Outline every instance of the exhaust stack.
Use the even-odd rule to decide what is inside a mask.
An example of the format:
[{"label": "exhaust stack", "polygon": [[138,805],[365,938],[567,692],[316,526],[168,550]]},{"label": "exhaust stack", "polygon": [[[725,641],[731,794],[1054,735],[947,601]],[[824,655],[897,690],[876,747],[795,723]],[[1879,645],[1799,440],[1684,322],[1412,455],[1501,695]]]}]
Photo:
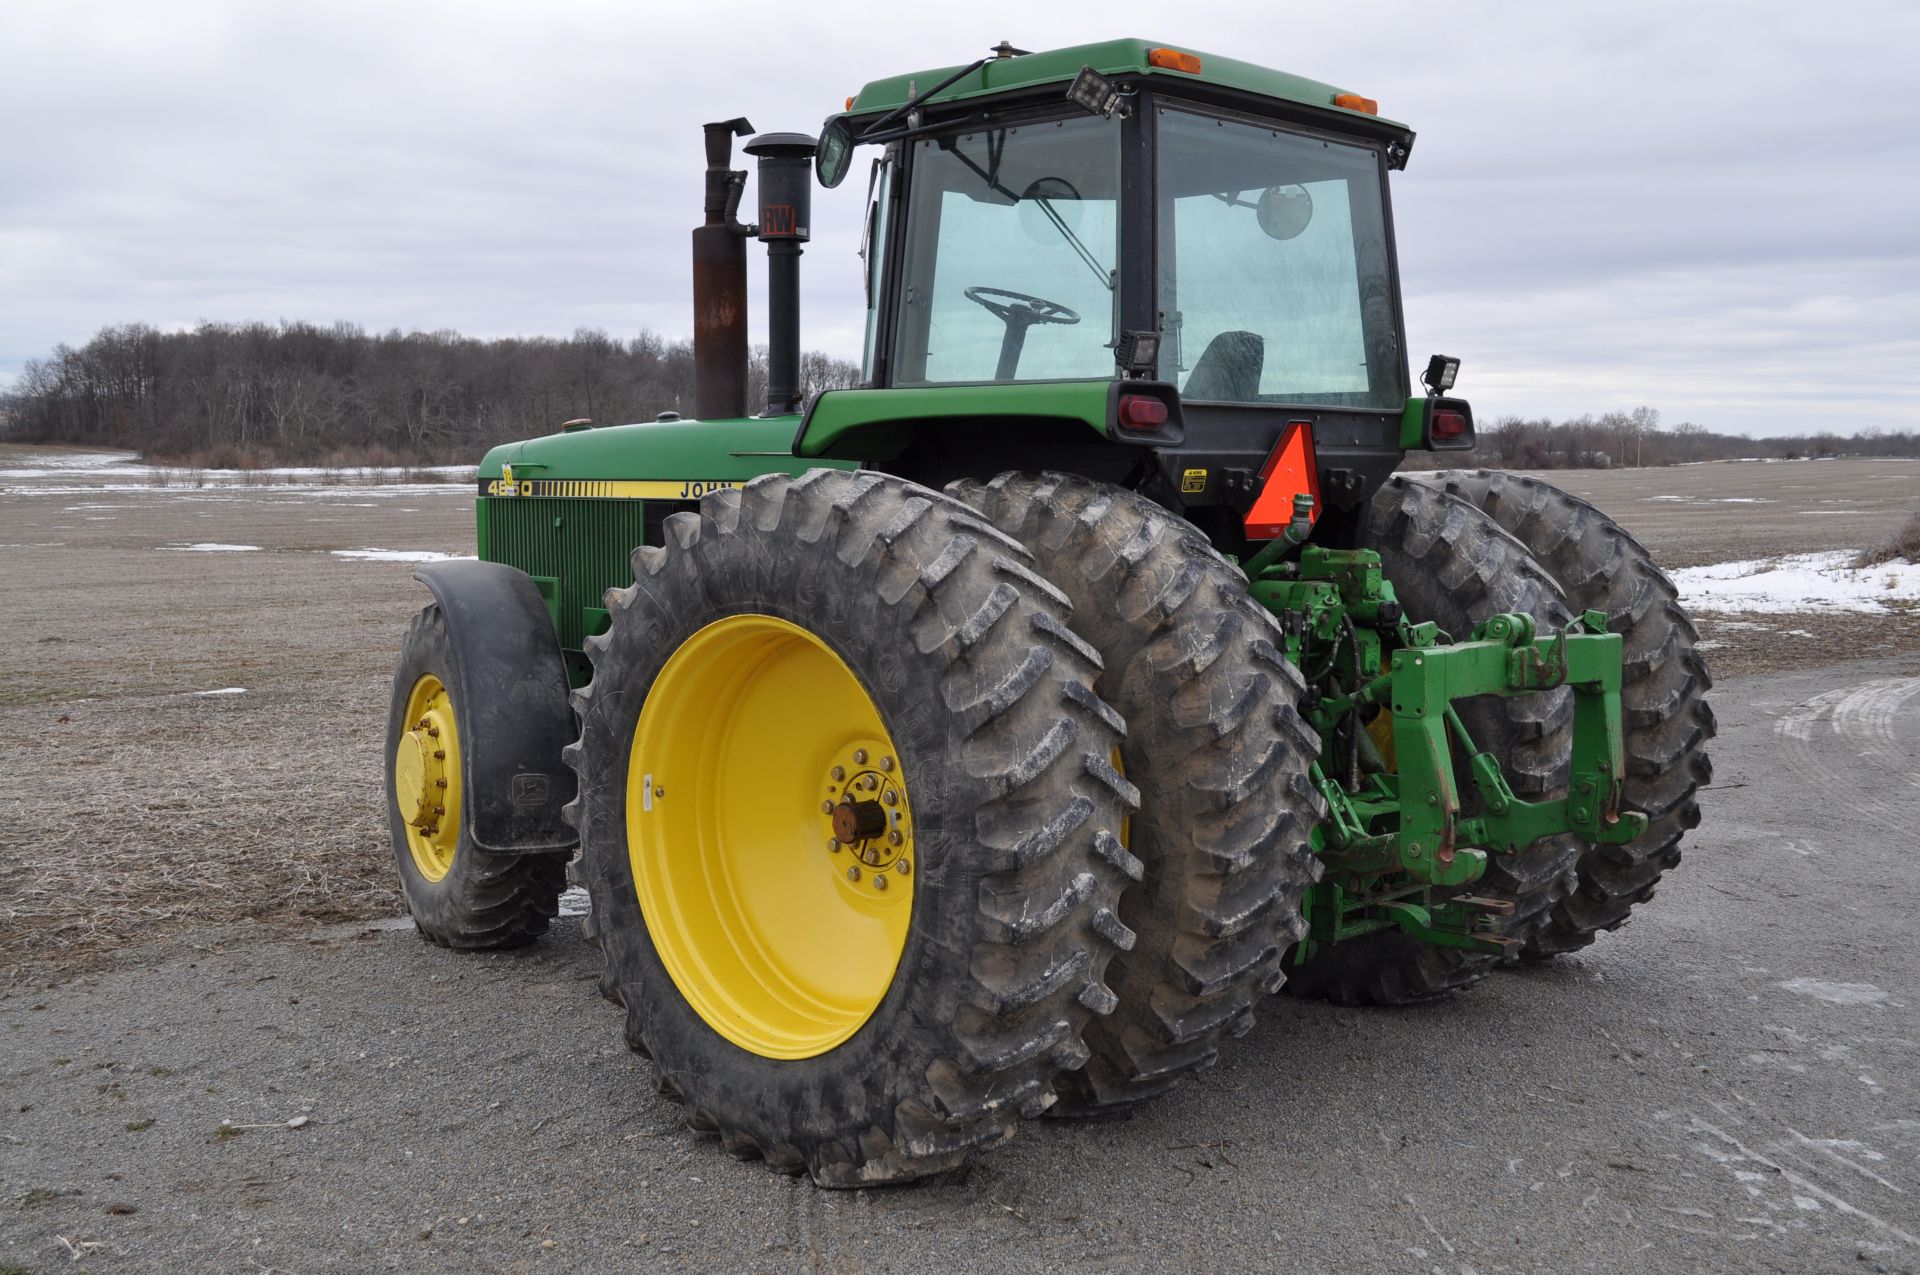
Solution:
[{"label": "exhaust stack", "polygon": [[799,260],[809,236],[812,163],[817,143],[813,137],[796,133],[769,133],[752,140],[743,149],[758,160],[757,190],[759,203],[758,238],[767,244],[769,259],[769,367],[767,416],[798,414],[803,408],[803,395],[800,377],[800,315]]},{"label": "exhaust stack", "polygon": [[695,371],[694,414],[704,420],[745,417],[748,376],[748,335],[746,239],[754,230],[736,221],[747,173],[729,168],[733,137],[750,135],[753,126],[743,117],[704,125],[706,157],[705,223],[692,231]]}]

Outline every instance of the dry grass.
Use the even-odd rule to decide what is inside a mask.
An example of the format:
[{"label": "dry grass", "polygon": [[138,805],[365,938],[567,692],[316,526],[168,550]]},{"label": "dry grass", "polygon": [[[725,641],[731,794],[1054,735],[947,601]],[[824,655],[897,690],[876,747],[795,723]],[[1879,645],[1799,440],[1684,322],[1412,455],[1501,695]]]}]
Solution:
[{"label": "dry grass", "polygon": [[[98,957],[200,927],[264,921],[283,929],[398,915],[402,911],[383,813],[382,753],[393,658],[409,615],[427,600],[405,564],[345,562],[325,550],[372,545],[471,553],[471,497],[463,487],[364,502],[238,492],[124,491],[81,510],[66,496],[23,496],[0,504],[0,541],[39,546],[6,550],[6,606],[0,609],[0,884],[0,981],[54,965],[70,970]],[[258,544],[258,553],[170,553],[159,546],[204,540]],[[196,691],[243,686],[241,695],[199,696]]]},{"label": "dry grass", "polygon": [[1920,564],[1920,512],[1916,512],[1908,518],[1900,531],[1875,546],[1862,551],[1854,560],[1853,565],[1856,569],[1869,568],[1901,559],[1913,564]]},{"label": "dry grass", "polygon": [[396,914],[399,904],[381,816],[380,742],[385,706],[384,685],[364,685],[344,703],[283,691],[215,698],[177,695],[14,708],[4,714],[9,750],[21,761],[0,812],[11,848],[0,864],[0,968],[53,958],[69,965],[187,927],[258,921],[335,922]]}]

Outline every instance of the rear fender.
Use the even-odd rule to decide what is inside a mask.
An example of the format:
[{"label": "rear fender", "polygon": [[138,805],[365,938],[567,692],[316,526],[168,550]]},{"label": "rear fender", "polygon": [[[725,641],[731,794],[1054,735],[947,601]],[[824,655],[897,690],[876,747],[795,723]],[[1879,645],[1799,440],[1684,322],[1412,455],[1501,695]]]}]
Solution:
[{"label": "rear fender", "polygon": [[531,576],[510,566],[478,561],[452,561],[420,566],[413,575],[431,591],[445,618],[453,648],[464,789],[469,804],[471,841],[481,850],[499,854],[563,853],[579,844],[561,811],[575,797],[577,779],[560,754],[577,736],[560,646],[549,612]]}]

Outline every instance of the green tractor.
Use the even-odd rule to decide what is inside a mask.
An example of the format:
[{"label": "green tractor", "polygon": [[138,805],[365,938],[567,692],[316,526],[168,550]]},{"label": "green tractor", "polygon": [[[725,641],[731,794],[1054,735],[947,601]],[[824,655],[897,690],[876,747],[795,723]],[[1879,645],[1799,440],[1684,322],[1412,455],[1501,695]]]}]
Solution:
[{"label": "green tractor", "polygon": [[[1209,1066],[1271,992],[1381,1005],[1439,997],[1502,965],[1582,948],[1648,898],[1697,818],[1713,723],[1695,630],[1645,549],[1594,508],[1536,480],[1480,470],[1396,477],[1407,450],[1471,451],[1474,420],[1441,356],[1410,386],[1387,190],[1415,138],[1356,93],[1213,55],[1118,39],[1038,54],[1002,45],[977,62],[871,82],[813,136],[758,136],[757,221],[738,220],[747,174],[729,167],[739,119],[707,126],[706,222],[693,234],[697,418],[566,430],[490,450],[479,469],[478,558],[419,570],[434,600],[414,621],[398,664],[389,733],[389,825],[406,896],[423,937],[462,950],[514,947],[545,932],[570,871],[592,900],[585,930],[605,956],[603,986],[664,1091],[730,1151],[834,1187],[898,1181],[950,1168],[1012,1135],[1020,1116],[1120,1112]],[[814,181],[838,187],[861,145],[869,149],[864,384],[807,398],[801,380],[798,272]],[[747,415],[747,239],[769,245],[769,402]]]}]

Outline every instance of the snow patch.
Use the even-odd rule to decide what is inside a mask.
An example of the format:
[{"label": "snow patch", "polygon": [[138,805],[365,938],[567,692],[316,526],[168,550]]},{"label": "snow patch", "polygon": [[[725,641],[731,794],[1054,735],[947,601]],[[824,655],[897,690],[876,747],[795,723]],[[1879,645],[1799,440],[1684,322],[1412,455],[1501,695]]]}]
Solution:
[{"label": "snow patch", "polygon": [[583,887],[574,886],[565,890],[558,900],[558,916],[563,917],[585,916],[590,910],[590,900],[587,892]]},{"label": "snow patch", "polygon": [[1728,613],[1837,612],[1890,613],[1907,604],[1920,603],[1920,567],[1903,559],[1866,568],[1853,568],[1851,551],[1794,554],[1774,559],[1745,560],[1670,571],[1683,605],[1693,611]]},{"label": "snow patch", "polygon": [[225,687],[221,688],[199,691],[189,693],[195,697],[219,697],[247,694],[247,688],[241,687]]},{"label": "snow patch", "polygon": [[261,547],[256,545],[205,542],[201,543],[161,546],[164,550],[198,552],[254,552],[261,551]]},{"label": "snow patch", "polygon": [[472,560],[472,555],[460,555],[434,551],[419,551],[367,548],[350,550],[331,550],[331,555],[339,558],[374,561],[424,563],[457,560]]},{"label": "snow patch", "polygon": [[1831,1004],[1846,1006],[1876,1005],[1888,1000],[1888,993],[1874,985],[1857,983],[1840,983],[1811,978],[1797,978],[1779,983],[1783,989]]}]

